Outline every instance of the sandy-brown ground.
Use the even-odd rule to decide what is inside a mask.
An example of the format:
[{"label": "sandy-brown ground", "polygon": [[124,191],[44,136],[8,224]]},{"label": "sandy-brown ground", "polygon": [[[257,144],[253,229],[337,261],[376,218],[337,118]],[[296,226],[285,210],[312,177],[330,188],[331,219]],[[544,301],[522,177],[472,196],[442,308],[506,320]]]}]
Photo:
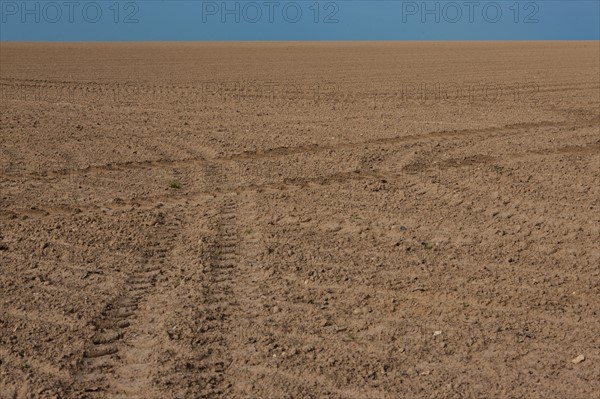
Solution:
[{"label": "sandy-brown ground", "polygon": [[357,398],[597,398],[600,391],[600,200],[600,43],[463,43],[79,44],[0,44],[0,398]]}]

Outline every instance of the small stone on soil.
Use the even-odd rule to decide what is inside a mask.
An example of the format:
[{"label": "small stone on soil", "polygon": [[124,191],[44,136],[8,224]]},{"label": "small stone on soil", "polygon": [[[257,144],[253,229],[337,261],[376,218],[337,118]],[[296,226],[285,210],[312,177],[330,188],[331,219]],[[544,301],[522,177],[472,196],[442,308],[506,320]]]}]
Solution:
[{"label": "small stone on soil", "polygon": [[574,364],[578,364],[582,362],[586,359],[584,355],[580,355],[571,360],[571,362]]}]

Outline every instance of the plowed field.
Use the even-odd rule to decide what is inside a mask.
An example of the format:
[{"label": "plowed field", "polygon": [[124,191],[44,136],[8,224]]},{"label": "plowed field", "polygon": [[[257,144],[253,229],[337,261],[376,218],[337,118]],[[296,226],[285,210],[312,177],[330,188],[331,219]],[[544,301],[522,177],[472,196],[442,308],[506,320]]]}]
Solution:
[{"label": "plowed field", "polygon": [[598,42],[524,42],[516,43],[292,43],[0,44],[0,398],[274,398],[546,398],[593,398],[600,392],[600,53]]}]

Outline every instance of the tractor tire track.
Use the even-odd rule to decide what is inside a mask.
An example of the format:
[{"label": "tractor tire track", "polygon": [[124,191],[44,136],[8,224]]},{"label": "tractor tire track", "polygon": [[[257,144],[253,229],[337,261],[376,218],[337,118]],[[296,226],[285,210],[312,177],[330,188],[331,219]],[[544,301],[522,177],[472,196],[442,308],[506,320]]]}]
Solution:
[{"label": "tractor tire track", "polygon": [[[230,389],[226,376],[227,369],[231,365],[230,336],[238,304],[233,289],[238,280],[239,248],[239,236],[237,222],[238,199],[236,193],[228,193],[216,198],[217,213],[210,223],[214,235],[207,251],[203,255],[205,265],[205,271],[201,285],[202,299],[201,310],[198,315],[195,329],[199,334],[197,341],[198,349],[202,351],[200,364],[200,392],[190,392],[191,395],[199,395],[203,398],[218,398],[227,397]],[[228,182],[226,171],[219,165],[212,163],[207,163],[204,172],[207,184],[217,192],[226,189]]]},{"label": "tractor tire track", "polygon": [[84,368],[83,391],[91,398],[109,397],[130,398],[151,398],[156,395],[152,390],[151,375],[153,367],[153,352],[158,344],[157,334],[150,320],[154,311],[149,299],[155,287],[157,277],[161,272],[160,263],[150,263],[131,274],[127,280],[125,291],[109,304],[98,318],[93,322],[96,332],[84,354],[83,364]]}]

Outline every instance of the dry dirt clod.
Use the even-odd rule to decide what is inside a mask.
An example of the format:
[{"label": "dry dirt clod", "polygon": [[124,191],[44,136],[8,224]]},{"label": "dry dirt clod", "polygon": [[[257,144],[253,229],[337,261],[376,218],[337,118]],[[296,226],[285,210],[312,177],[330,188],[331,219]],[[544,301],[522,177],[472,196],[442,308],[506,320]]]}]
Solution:
[{"label": "dry dirt clod", "polygon": [[580,355],[571,360],[571,361],[573,364],[577,364],[581,363],[586,360],[585,356],[584,355]]}]

